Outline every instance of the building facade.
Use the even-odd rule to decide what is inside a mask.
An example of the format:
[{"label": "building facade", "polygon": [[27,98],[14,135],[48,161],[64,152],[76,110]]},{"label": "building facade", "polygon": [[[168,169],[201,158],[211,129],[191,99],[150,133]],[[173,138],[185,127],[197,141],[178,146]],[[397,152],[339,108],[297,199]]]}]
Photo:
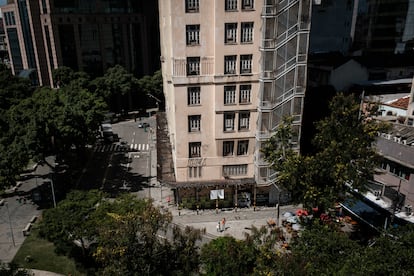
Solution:
[{"label": "building facade", "polygon": [[8,55],[6,37],[4,27],[4,22],[2,17],[0,17],[0,63],[4,64],[7,66],[9,66],[9,62]]},{"label": "building facade", "polygon": [[244,0],[213,0],[209,1],[189,0],[161,1],[159,3],[160,21],[161,57],[167,117],[176,181],[173,185],[190,188],[204,187],[225,188],[225,196],[238,197],[238,192],[245,191],[252,193],[253,205],[260,202],[267,204],[273,201],[270,190],[274,189],[275,175],[263,159],[260,149],[265,141],[270,137],[281,121],[283,116],[294,116],[295,142],[299,149],[301,115],[306,82],[306,65],[311,5],[310,1]]},{"label": "building facade", "polygon": [[68,1],[38,0],[34,1],[24,0],[9,0],[7,5],[2,8],[5,20],[5,25],[13,73],[18,74],[24,70],[31,70],[36,72],[37,81],[39,85],[52,85],[52,70],[61,66],[66,66],[78,71],[84,71],[94,77],[102,75],[109,67],[119,64],[138,76],[151,74],[159,68],[158,23],[156,16],[157,10],[157,1],[129,1],[81,0]]}]

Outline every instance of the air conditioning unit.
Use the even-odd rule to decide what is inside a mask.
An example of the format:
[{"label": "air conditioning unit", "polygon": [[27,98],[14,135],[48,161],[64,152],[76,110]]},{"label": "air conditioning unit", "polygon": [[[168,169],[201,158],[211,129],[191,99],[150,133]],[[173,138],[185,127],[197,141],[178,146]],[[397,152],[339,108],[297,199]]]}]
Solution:
[{"label": "air conditioning unit", "polygon": [[381,196],[381,191],[380,190],[376,190],[375,189],[374,194],[376,198],[376,200],[379,200]]}]

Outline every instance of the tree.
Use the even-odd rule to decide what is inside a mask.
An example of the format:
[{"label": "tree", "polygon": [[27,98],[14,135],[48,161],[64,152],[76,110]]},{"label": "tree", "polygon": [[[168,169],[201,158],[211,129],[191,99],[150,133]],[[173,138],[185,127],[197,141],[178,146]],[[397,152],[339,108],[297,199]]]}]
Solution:
[{"label": "tree", "polygon": [[40,234],[54,242],[60,252],[74,255],[80,245],[82,249],[81,259],[91,256],[96,260],[96,269],[100,271],[100,275],[190,275],[198,271],[199,267],[198,242],[201,238],[202,231],[187,227],[183,230],[176,226],[172,227],[171,235],[166,236],[166,231],[173,217],[169,212],[152,205],[152,201],[137,199],[130,195],[124,195],[114,200],[104,199],[99,191],[75,191],[68,194],[66,199],[58,203],[56,208],[45,211],[43,220],[40,227]]},{"label": "tree", "polygon": [[354,241],[350,239],[346,234],[326,225],[320,225],[315,223],[301,232],[301,236],[291,243],[291,252],[293,259],[300,260],[297,265],[301,265],[305,270],[307,275],[333,275],[342,269],[343,265],[347,262],[347,259],[360,254],[362,247]]},{"label": "tree", "polygon": [[[116,65],[116,66],[109,68],[103,76],[99,77],[92,81],[92,85],[95,86],[95,93],[96,93],[105,99],[106,103],[110,106],[112,110],[116,109],[121,110],[122,109],[127,110],[130,106],[130,101],[131,91],[135,90],[138,83],[138,80],[131,74],[127,72],[125,68],[120,65]],[[122,103],[122,99],[124,96],[128,96],[128,108]],[[113,105],[115,101],[116,105]]]},{"label": "tree", "polygon": [[45,160],[45,157],[54,152],[56,139],[58,139],[59,135],[57,123],[62,116],[62,104],[59,99],[58,91],[47,87],[43,87],[35,91],[31,97],[24,100],[10,109],[10,128],[14,136],[24,140],[24,145],[29,155],[36,160]]},{"label": "tree", "polygon": [[213,240],[209,243],[204,245],[201,249],[201,256],[202,268],[207,275],[247,275],[253,272],[255,257],[253,252],[246,242],[242,240],[237,240],[229,235],[224,237],[220,237]]},{"label": "tree", "polygon": [[165,274],[182,275],[191,275],[195,274],[199,271],[200,259],[199,246],[198,248],[197,242],[201,240],[202,235],[204,231],[190,227],[186,226],[183,231],[179,226],[174,225],[172,229],[173,234],[171,243],[168,245],[168,249],[166,255],[165,266],[168,267],[165,271]]},{"label": "tree", "polygon": [[281,265],[282,259],[285,264],[284,256],[286,256],[285,252],[281,249],[281,245],[285,240],[282,229],[277,227],[275,228],[271,228],[264,226],[259,228],[252,226],[250,233],[245,233],[245,240],[247,244],[247,248],[252,251],[253,256],[255,256],[255,259],[252,263],[254,267],[254,273],[260,275],[277,275],[284,271],[285,271],[284,266]]},{"label": "tree", "polygon": [[78,72],[72,71],[74,70],[68,67],[62,66],[52,71],[52,76],[54,83],[55,87],[61,88],[66,86],[73,82],[80,84],[82,88],[87,88],[90,84],[90,78],[88,74],[84,72]]},{"label": "tree", "polygon": [[82,257],[86,257],[90,243],[95,240],[97,232],[96,226],[100,222],[94,218],[93,213],[102,201],[102,193],[96,190],[89,191],[73,191],[67,194],[67,198],[59,202],[56,208],[45,210],[43,214],[43,218],[40,225],[40,235],[46,238],[54,243],[58,251],[62,253],[71,254],[75,251],[78,245],[82,250]]},{"label": "tree", "polygon": [[98,134],[100,125],[104,118],[107,108],[107,106],[102,98],[90,92],[86,89],[81,87],[78,83],[72,82],[70,85],[66,86],[59,91],[60,99],[63,106],[62,115],[57,125],[64,149],[69,150],[73,145],[77,149],[80,157],[83,157],[84,150],[86,145],[94,143]]},{"label": "tree", "polygon": [[159,233],[165,232],[167,226],[172,220],[171,214],[162,212],[159,208],[153,206],[151,201],[137,200],[129,196],[124,196],[111,203],[107,202],[101,206],[98,210],[101,223],[99,225],[97,239],[98,247],[94,255],[96,259],[101,265],[103,275],[130,275],[134,273],[139,275],[148,274],[161,274],[166,265],[161,261],[166,259],[166,250],[165,246],[166,240],[157,238]]},{"label": "tree", "polygon": [[274,134],[265,145],[262,150],[265,156],[265,160],[271,164],[272,169],[277,172],[277,186],[290,192],[293,203],[303,203],[307,186],[310,186],[310,179],[308,167],[305,164],[311,163],[309,158],[299,155],[292,141],[293,136],[292,123],[292,117],[284,117],[281,123]]},{"label": "tree", "polygon": [[[163,88],[163,82],[161,70],[157,70],[152,76],[145,76],[138,80],[138,84],[140,95],[142,99],[146,99],[151,98],[156,101],[157,105],[161,104],[162,105],[164,101]],[[143,92],[145,93],[140,93]]]},{"label": "tree", "polygon": [[349,185],[361,191],[365,190],[366,181],[372,178],[379,160],[373,146],[377,133],[385,130],[386,126],[371,120],[363,120],[359,113],[359,105],[351,95],[337,94],[330,103],[330,115],[326,118],[317,123],[317,133],[313,141],[315,148],[315,154],[307,156],[299,156],[293,149],[291,142],[292,133],[289,119],[285,119],[264,148],[265,159],[270,163],[272,168],[278,172],[277,184],[291,193],[294,201],[303,203],[309,207],[318,207],[322,210],[327,206],[331,205],[347,192]]},{"label": "tree", "polygon": [[12,108],[31,96],[32,90],[29,82],[25,79],[13,76],[10,71],[2,65],[0,65],[0,81],[1,85],[0,90],[0,169],[0,189],[14,185],[15,180],[19,173],[27,164],[29,160],[29,157],[24,146],[24,139],[23,139],[11,130],[10,122],[12,118],[10,111]]},{"label": "tree", "polygon": [[410,224],[403,227],[393,229],[388,233],[379,236],[372,239],[370,246],[364,247],[363,251],[359,254],[352,254],[343,266],[341,271],[342,275],[414,275],[414,269],[413,265],[414,259],[414,254],[412,250],[414,243],[414,226]]}]

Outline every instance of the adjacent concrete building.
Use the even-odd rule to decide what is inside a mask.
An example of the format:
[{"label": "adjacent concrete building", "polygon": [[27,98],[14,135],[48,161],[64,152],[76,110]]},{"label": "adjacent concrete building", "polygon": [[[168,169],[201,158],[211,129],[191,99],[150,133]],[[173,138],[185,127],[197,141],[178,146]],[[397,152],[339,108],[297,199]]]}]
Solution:
[{"label": "adjacent concrete building", "polygon": [[139,76],[151,74],[159,68],[159,52],[158,21],[156,17],[157,7],[156,1],[127,1],[81,0],[65,1],[43,0],[8,0],[8,4],[2,7],[4,18],[12,69],[15,74],[33,74],[32,78],[35,84],[53,86],[51,73],[53,69],[62,66],[70,67],[76,71],[81,70],[86,72],[93,76],[102,75],[107,68],[119,64]]}]

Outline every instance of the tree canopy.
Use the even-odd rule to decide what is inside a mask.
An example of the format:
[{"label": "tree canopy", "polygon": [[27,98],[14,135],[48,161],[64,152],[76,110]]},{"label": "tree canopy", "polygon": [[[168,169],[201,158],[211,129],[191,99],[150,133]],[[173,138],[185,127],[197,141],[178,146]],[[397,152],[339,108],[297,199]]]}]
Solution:
[{"label": "tree canopy", "polygon": [[61,251],[69,254],[75,251],[78,246],[82,246],[82,257],[92,256],[96,263],[100,275],[162,275],[173,274],[189,275],[198,270],[199,262],[197,242],[201,239],[201,231],[190,228],[181,229],[175,226],[170,229],[170,239],[166,237],[172,218],[170,213],[152,205],[152,201],[137,199],[130,195],[124,195],[114,200],[110,200],[103,198],[101,193],[96,191],[74,191],[69,193],[66,199],[59,202],[56,208],[47,210],[41,223],[41,231],[42,235],[55,243]]},{"label": "tree canopy", "polygon": [[386,126],[371,120],[366,120],[359,114],[359,105],[352,96],[339,93],[330,103],[330,115],[316,124],[318,132],[313,140],[315,151],[314,155],[302,156],[295,151],[292,142],[291,119],[285,118],[264,148],[265,159],[278,174],[276,184],[290,192],[294,201],[303,203],[309,207],[322,207],[330,206],[342,195],[347,191],[349,185],[356,189],[363,191],[368,179],[372,178],[379,160],[373,144],[379,131],[385,130]]},{"label": "tree canopy", "polygon": [[15,133],[10,123],[14,119],[11,112],[12,108],[20,103],[30,97],[33,90],[31,87],[29,82],[25,79],[13,76],[10,71],[6,67],[2,66],[0,68],[0,83],[2,84],[0,88],[0,170],[0,188],[10,186],[14,184],[15,178],[27,163],[28,159],[25,149],[25,145],[28,141],[18,133]]},{"label": "tree canopy", "polygon": [[80,160],[84,160],[83,156],[86,144],[94,143],[101,123],[108,108],[102,98],[89,90],[89,77],[83,73],[74,72],[68,68],[56,69],[54,73],[55,81],[60,83],[60,89],[54,89],[47,87],[41,87],[33,90],[27,80],[12,76],[10,72],[3,68],[0,72],[0,79],[2,83],[0,90],[0,153],[0,188],[13,185],[17,176],[26,166],[30,159],[37,161],[44,161],[46,156],[53,155],[63,156],[75,149]]}]

